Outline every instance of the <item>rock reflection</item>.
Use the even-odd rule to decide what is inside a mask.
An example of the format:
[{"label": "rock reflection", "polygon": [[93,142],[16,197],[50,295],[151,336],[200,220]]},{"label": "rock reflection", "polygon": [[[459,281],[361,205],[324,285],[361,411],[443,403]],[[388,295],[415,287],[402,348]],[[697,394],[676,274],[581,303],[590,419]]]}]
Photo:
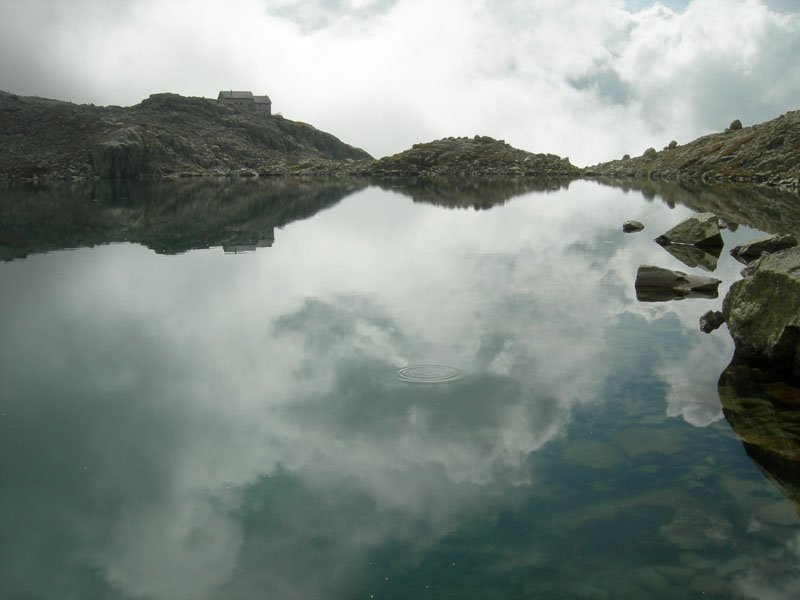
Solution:
[{"label": "rock reflection", "polygon": [[341,180],[307,182],[289,179],[261,180],[219,178],[211,179],[143,181],[135,180],[84,182],[72,185],[31,185],[0,188],[0,259],[13,260],[33,254],[120,242],[131,242],[143,245],[160,254],[179,254],[195,249],[223,246],[226,252],[252,251],[261,247],[270,247],[274,241],[274,229],[295,221],[308,218],[364,187],[364,184]]},{"label": "rock reflection", "polygon": [[500,178],[483,177],[472,179],[467,178],[427,180],[402,178],[380,182],[380,187],[388,191],[397,192],[412,198],[414,202],[425,203],[448,208],[472,208],[476,210],[486,210],[503,204],[516,197],[533,192],[552,192],[568,189],[570,184],[575,179],[551,177]]},{"label": "rock reflection", "polygon": [[713,272],[716,270],[719,257],[721,253],[721,248],[700,248],[695,246],[670,244],[662,247],[674,257],[690,268],[700,268],[708,272]]},{"label": "rock reflection", "polygon": [[660,198],[671,207],[681,203],[697,212],[711,212],[724,220],[728,229],[734,230],[737,224],[742,224],[770,233],[800,233],[800,204],[796,193],[758,186],[719,183],[711,184],[642,179],[620,179],[598,178],[597,182],[613,187],[639,191],[647,198]]},{"label": "rock reflection", "polygon": [[789,499],[794,503],[800,515],[800,387],[796,381],[788,381],[785,376],[765,369],[734,360],[722,374],[718,386],[719,394],[725,417],[733,429],[740,437],[747,454],[770,481]]}]

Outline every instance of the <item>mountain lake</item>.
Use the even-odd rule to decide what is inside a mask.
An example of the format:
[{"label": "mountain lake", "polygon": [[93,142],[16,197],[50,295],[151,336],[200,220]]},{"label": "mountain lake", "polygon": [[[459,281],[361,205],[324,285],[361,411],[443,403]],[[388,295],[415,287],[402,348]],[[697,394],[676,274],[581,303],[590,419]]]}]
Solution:
[{"label": "mountain lake", "polygon": [[[215,600],[220,599],[330,599],[717,598],[788,599],[800,596],[800,519],[790,491],[800,488],[800,470],[770,468],[769,434],[735,428],[724,399],[759,387],[731,361],[734,347],[725,326],[707,335],[698,329],[700,315],[721,308],[722,298],[743,269],[728,250],[763,233],[742,223],[722,229],[725,249],[702,268],[688,266],[652,240],[695,211],[660,194],[585,181],[535,186],[331,186],[228,180],[114,184],[10,187],[2,191],[0,287],[0,598],[11,599]],[[640,264],[720,278],[719,297],[640,303],[633,286]],[[770,381],[763,386],[788,402],[800,402],[796,387]],[[622,223],[630,218],[643,222],[644,232],[622,233]]]}]

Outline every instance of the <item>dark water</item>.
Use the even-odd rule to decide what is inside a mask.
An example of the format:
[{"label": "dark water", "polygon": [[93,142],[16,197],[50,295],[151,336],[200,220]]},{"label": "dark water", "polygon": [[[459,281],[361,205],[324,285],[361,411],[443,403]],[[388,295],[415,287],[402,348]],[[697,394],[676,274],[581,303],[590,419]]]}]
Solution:
[{"label": "dark water", "polygon": [[[719,306],[740,268],[727,249],[761,233],[745,226],[723,231],[726,247],[719,260],[720,299],[638,303],[633,284],[640,263],[694,272],[651,240],[693,212],[683,204],[670,207],[659,197],[580,181],[549,192],[427,191],[296,187],[267,191],[254,181],[231,189],[191,183],[159,191],[135,188],[26,195],[33,212],[16,209],[13,190],[5,195],[2,248],[8,261],[0,265],[0,598],[220,599],[543,598],[795,598],[800,591],[800,523],[790,484],[754,458],[768,434],[726,421],[720,397],[736,387],[738,370],[718,385],[734,350],[725,326],[708,336],[699,332],[698,316]],[[405,366],[446,366],[439,383],[409,382]],[[643,233],[623,234],[620,225],[629,218],[646,223]],[[460,208],[460,198],[486,209]],[[437,371],[410,371],[436,379]]]}]

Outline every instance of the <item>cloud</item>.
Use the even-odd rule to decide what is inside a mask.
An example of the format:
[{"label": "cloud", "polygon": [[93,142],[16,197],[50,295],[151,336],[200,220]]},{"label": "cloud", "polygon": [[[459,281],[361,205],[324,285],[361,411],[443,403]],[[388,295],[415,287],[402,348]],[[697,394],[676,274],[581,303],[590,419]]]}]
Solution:
[{"label": "cloud", "polygon": [[275,110],[325,129],[377,156],[402,151],[416,142],[452,135],[488,134],[529,150],[570,156],[578,164],[592,163],[666,144],[672,137],[684,141],[723,128],[735,117],[749,123],[770,119],[796,107],[800,83],[800,15],[792,3],[760,0],[698,0],[666,3],[583,0],[568,3],[551,1],[444,0],[434,3],[415,0],[245,0],[236,3],[147,0],[143,2],[7,2],[0,5],[0,50],[6,59],[0,67],[0,82],[10,91],[99,104],[134,104],[152,92],[166,91],[214,97],[219,89],[243,88],[271,94]]}]

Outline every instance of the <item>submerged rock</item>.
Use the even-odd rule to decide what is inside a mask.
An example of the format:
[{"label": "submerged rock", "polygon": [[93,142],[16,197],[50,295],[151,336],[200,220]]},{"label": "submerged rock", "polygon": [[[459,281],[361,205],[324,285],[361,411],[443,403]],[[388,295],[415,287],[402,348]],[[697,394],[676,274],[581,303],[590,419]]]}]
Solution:
[{"label": "submerged rock", "polygon": [[788,234],[777,234],[751,240],[740,244],[731,250],[731,254],[735,259],[744,264],[748,264],[762,256],[763,253],[775,253],[798,245],[798,240],[794,235]]},{"label": "submerged rock", "polygon": [[698,550],[716,546],[723,546],[729,544],[733,536],[733,528],[730,522],[721,516],[697,509],[681,509],[676,512],[672,521],[658,530],[666,540],[684,550]]},{"label": "submerged rock", "polygon": [[795,247],[778,253],[764,256],[750,266],[748,277],[733,284],[723,302],[723,310],[729,330],[735,342],[737,356],[751,360],[766,362],[776,368],[790,371],[800,377],[800,247]]},{"label": "submerged rock", "polygon": [[715,214],[708,212],[704,213],[698,213],[689,217],[654,240],[661,245],[676,244],[683,244],[701,247],[723,247],[723,242],[720,232],[718,220]]},{"label": "submerged rock", "polygon": [[689,275],[685,273],[648,265],[641,265],[638,270],[635,286],[638,301],[651,302],[675,300],[686,298],[716,298],[718,294],[719,279],[703,276]]}]

